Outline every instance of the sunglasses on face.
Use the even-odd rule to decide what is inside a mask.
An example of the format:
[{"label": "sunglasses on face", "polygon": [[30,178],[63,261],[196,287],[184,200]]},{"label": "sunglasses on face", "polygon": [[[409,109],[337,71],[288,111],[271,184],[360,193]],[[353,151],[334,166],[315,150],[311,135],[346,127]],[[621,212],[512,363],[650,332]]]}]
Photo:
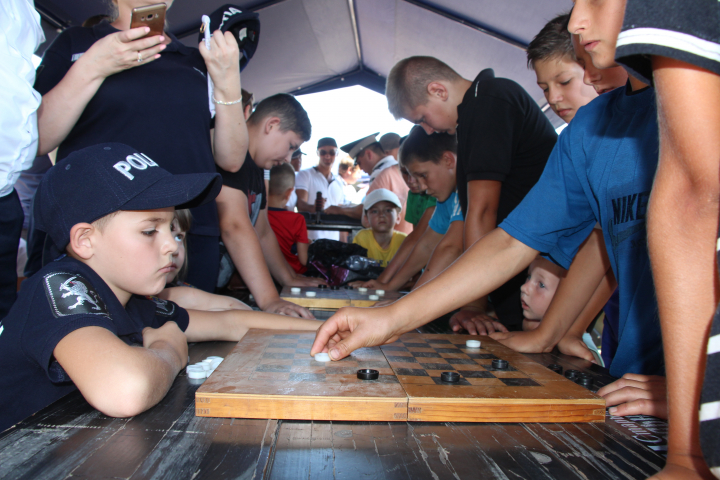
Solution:
[{"label": "sunglasses on face", "polygon": [[319,150],[319,155],[322,156],[327,156],[325,155],[332,156],[336,156],[337,154],[337,150],[332,150],[334,149],[328,150],[326,150],[322,149],[324,150]]}]

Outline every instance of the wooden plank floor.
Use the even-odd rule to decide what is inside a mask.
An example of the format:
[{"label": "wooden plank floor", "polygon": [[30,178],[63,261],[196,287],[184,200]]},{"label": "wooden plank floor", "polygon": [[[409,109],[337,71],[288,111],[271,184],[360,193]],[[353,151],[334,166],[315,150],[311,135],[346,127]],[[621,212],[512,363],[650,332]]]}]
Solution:
[{"label": "wooden plank floor", "polygon": [[[623,479],[643,479],[661,469],[665,459],[655,450],[663,450],[663,441],[651,443],[608,416],[604,424],[487,424],[406,422],[328,422],[201,418],[194,415],[194,395],[198,386],[181,373],[163,401],[145,413],[129,419],[110,419],[92,408],[75,392],[0,435],[0,479],[126,478],[131,479],[324,479],[380,478],[385,479],[486,479],[545,478],[572,479],[604,478]],[[558,363],[592,373],[600,384],[612,380],[604,370],[577,359],[550,354],[532,356],[542,363]],[[235,345],[218,342],[192,345],[190,351],[192,363],[213,355],[225,356]],[[665,423],[647,416],[644,422],[634,421],[634,425],[653,424],[656,433]]]}]

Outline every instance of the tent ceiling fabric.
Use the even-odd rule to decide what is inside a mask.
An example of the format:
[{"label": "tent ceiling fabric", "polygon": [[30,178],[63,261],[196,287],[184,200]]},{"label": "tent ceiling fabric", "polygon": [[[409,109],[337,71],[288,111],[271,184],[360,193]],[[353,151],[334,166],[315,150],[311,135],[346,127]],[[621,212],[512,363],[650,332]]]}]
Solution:
[{"label": "tent ceiling fabric", "polygon": [[[542,107],[547,103],[536,84],[534,73],[526,68],[525,53],[519,46],[526,45],[547,21],[572,6],[571,0],[272,0],[259,1],[237,0],[232,2],[243,9],[256,11],[260,14],[261,36],[258,50],[242,76],[243,86],[261,99],[278,92],[307,93],[360,84],[382,93],[385,77],[395,62],[410,55],[431,55],[441,59],[471,80],[483,68],[493,67],[497,76],[510,78],[521,84]],[[48,27],[79,25],[86,17],[107,12],[107,0],[35,0],[44,21],[47,39],[52,41],[53,29]],[[200,16],[225,4],[229,0],[176,0],[167,14],[171,32],[183,35],[182,43],[197,46],[197,28]],[[358,55],[351,7],[355,15],[361,59]],[[556,127],[564,123],[548,109],[546,113]]]}]

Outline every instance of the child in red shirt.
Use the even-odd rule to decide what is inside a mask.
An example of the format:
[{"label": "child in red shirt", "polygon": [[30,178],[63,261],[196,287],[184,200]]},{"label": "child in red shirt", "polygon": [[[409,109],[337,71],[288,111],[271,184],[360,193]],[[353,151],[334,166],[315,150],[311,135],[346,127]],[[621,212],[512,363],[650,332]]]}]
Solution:
[{"label": "child in red shirt", "polygon": [[[291,164],[282,164],[271,169],[267,202],[268,206],[268,217],[270,225],[276,236],[280,248],[288,263],[297,274],[304,274],[307,270],[307,263],[309,243],[305,219],[301,214],[286,210],[285,206],[294,189],[295,181],[295,174]],[[297,255],[291,250],[294,245]]]}]

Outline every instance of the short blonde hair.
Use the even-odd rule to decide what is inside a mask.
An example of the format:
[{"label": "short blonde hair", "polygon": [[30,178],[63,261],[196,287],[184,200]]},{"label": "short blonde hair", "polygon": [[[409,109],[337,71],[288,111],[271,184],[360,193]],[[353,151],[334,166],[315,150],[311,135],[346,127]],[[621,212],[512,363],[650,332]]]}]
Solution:
[{"label": "short blonde hair", "polygon": [[427,87],[431,82],[441,80],[454,82],[463,79],[458,73],[446,64],[434,57],[420,56],[405,58],[399,62],[393,67],[388,75],[386,85],[386,95],[390,113],[397,119],[403,118],[407,110],[414,109],[419,106],[426,104],[428,95]]}]

